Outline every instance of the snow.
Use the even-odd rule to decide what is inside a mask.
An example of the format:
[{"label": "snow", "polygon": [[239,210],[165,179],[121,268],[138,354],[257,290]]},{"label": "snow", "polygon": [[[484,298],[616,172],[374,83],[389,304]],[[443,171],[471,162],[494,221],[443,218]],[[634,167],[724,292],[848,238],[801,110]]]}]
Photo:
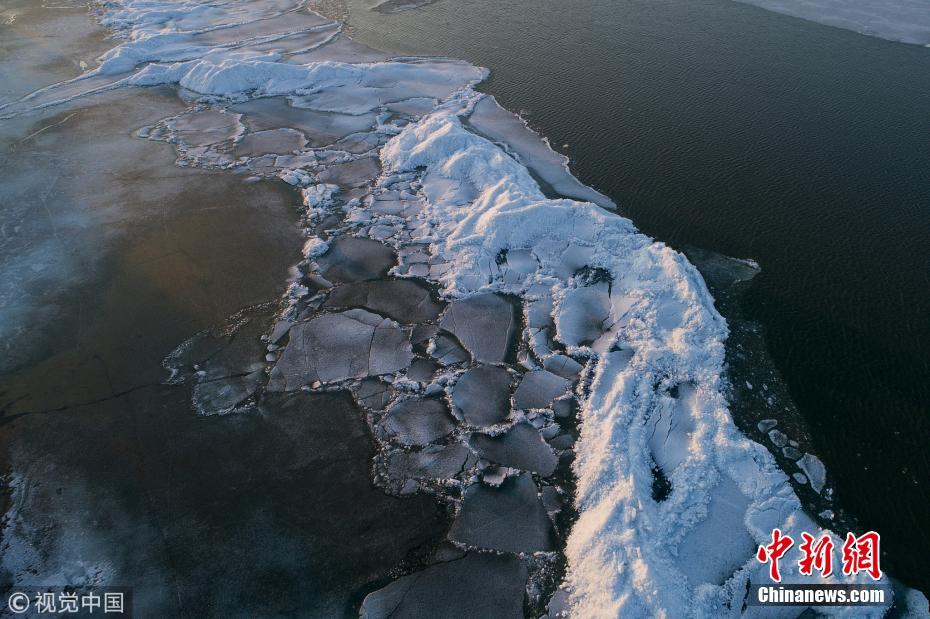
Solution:
[{"label": "snow", "polygon": [[[701,277],[682,255],[638,233],[629,221],[590,203],[547,198],[524,166],[489,140],[470,131],[462,121],[479,95],[465,92],[441,105],[436,111],[404,129],[383,147],[384,186],[413,171],[422,176],[426,204],[413,240],[431,242],[431,252],[453,266],[437,278],[447,296],[469,298],[492,291],[522,296],[547,288],[555,302],[556,336],[572,353],[587,354],[594,362],[590,392],[581,407],[581,435],[576,445],[577,507],[580,512],[567,543],[568,578],[573,616],[718,616],[741,606],[746,581],[764,582],[764,568],[753,555],[776,525],[799,538],[802,531],[819,533],[819,527],[804,514],[785,473],[778,469],[771,454],[736,430],[721,389],[726,330]],[[517,278],[505,278],[490,267],[507,251],[530,248],[538,268]],[[672,488],[666,500],[657,504],[652,497],[653,452],[668,468]],[[662,409],[680,420],[666,428],[669,440],[649,447]],[[582,269],[601,270],[609,279],[576,276]],[[678,403],[666,392],[679,387]],[[818,609],[837,616],[843,609]]]},{"label": "snow", "polygon": [[930,46],[930,4],[922,0],[737,0],[744,3],[754,5],[775,12],[892,41]]}]

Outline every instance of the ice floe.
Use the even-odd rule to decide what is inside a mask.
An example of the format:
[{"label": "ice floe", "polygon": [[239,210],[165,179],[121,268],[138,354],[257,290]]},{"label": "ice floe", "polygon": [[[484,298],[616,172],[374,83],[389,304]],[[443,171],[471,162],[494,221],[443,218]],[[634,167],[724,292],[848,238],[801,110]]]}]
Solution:
[{"label": "ice floe", "polygon": [[823,24],[889,40],[926,46],[930,45],[930,5],[920,0],[737,0],[775,12]]}]

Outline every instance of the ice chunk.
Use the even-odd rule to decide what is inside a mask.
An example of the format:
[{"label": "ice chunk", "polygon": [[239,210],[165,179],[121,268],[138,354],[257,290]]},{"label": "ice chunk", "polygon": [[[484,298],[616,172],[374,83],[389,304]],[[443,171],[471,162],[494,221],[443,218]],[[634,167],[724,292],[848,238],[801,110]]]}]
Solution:
[{"label": "ice chunk", "polygon": [[254,157],[269,154],[286,154],[303,149],[306,144],[306,138],[302,133],[296,130],[287,128],[281,128],[251,133],[245,136],[237,145],[233,153],[235,157]]},{"label": "ice chunk", "polygon": [[799,468],[805,473],[809,480],[812,488],[818,493],[821,493],[826,483],[826,469],[822,461],[812,454],[806,453],[797,462]]},{"label": "ice chunk", "polygon": [[512,556],[471,552],[459,559],[433,565],[421,571],[405,576],[370,594],[364,600],[359,614],[362,619],[449,617],[494,617],[502,619],[522,619],[525,590],[528,574],[523,562]]},{"label": "ice chunk", "polygon": [[768,432],[768,436],[770,440],[776,447],[780,448],[785,447],[788,443],[788,437],[782,432],[776,429],[773,429]]},{"label": "ice chunk", "polygon": [[374,240],[343,236],[330,243],[328,251],[320,257],[317,261],[323,274],[328,280],[336,282],[351,282],[382,278],[397,260],[392,249]]},{"label": "ice chunk", "polygon": [[219,378],[198,383],[193,386],[192,400],[199,413],[203,415],[222,415],[233,411],[241,404],[252,396],[262,380],[264,373],[256,371],[243,376],[235,376],[227,378]]},{"label": "ice chunk", "polygon": [[549,357],[544,360],[544,367],[547,371],[551,372],[571,381],[574,381],[578,379],[583,366],[573,359],[565,355],[557,354]]},{"label": "ice chunk", "polygon": [[757,427],[760,432],[767,433],[772,429],[776,427],[778,422],[773,419],[764,419],[757,423]]},{"label": "ice chunk", "polygon": [[391,438],[402,444],[409,445],[425,445],[438,440],[451,433],[455,427],[454,420],[441,400],[434,399],[408,399],[400,402],[393,406],[379,425],[382,431]]},{"label": "ice chunk", "polygon": [[437,0],[384,0],[373,7],[371,10],[383,13],[395,13],[410,10],[431,4]]},{"label": "ice chunk", "polygon": [[514,395],[514,408],[521,410],[544,408],[548,408],[554,399],[564,394],[570,386],[570,382],[564,378],[545,370],[540,370],[526,373]]},{"label": "ice chunk", "polygon": [[442,308],[440,304],[433,301],[429,288],[414,280],[381,280],[344,284],[334,289],[323,306],[332,308],[347,307],[362,307],[371,311],[388,316],[395,320],[405,323],[415,323],[432,321],[437,318]]},{"label": "ice chunk", "polygon": [[363,310],[350,310],[339,314],[326,314],[292,327],[288,344],[272,373],[269,389],[289,391],[317,381],[332,382],[391,373],[407,367],[413,359],[408,333],[394,322]]},{"label": "ice chunk", "polygon": [[440,363],[447,366],[466,362],[470,360],[468,352],[463,349],[455,338],[445,333],[439,333],[433,341],[430,347],[429,354]]},{"label": "ice chunk", "polygon": [[239,115],[224,112],[214,109],[204,109],[183,114],[167,121],[170,128],[176,135],[180,143],[187,146],[205,146],[232,140],[242,131]]},{"label": "ice chunk", "polygon": [[469,442],[481,458],[506,466],[537,473],[544,477],[552,476],[558,464],[558,458],[533,425],[525,422],[516,424],[504,434],[497,436],[477,433],[471,435]]},{"label": "ice chunk", "polygon": [[506,361],[511,355],[511,348],[516,330],[516,315],[514,305],[498,294],[481,294],[452,302],[440,322],[441,327],[455,335],[462,344],[477,361],[485,363],[498,363]]},{"label": "ice chunk", "polygon": [[452,401],[455,408],[467,424],[476,427],[488,427],[505,421],[510,413],[511,376],[506,369],[495,366],[478,366],[467,371],[461,376],[452,388]]},{"label": "ice chunk", "polygon": [[310,146],[316,148],[328,146],[353,134],[371,131],[377,126],[376,114],[350,115],[331,112],[321,112],[290,106],[285,97],[274,97],[254,100],[234,106],[231,109],[244,114],[243,120],[255,131],[274,129],[281,127],[288,127],[300,130],[307,138]]},{"label": "ice chunk", "polygon": [[398,451],[388,455],[387,468],[389,475],[396,479],[449,479],[461,474],[475,465],[477,458],[468,448],[460,443],[444,446],[429,445],[417,452]]},{"label": "ice chunk", "polygon": [[438,365],[432,361],[425,359],[416,359],[407,371],[406,378],[413,381],[421,383],[427,383],[431,381],[434,374],[438,368]]},{"label": "ice chunk", "polygon": [[376,410],[382,410],[386,407],[393,397],[394,391],[391,385],[377,378],[372,377],[363,379],[356,390],[355,395],[356,401],[362,406]]},{"label": "ice chunk", "polygon": [[372,157],[364,157],[347,162],[329,165],[318,177],[321,182],[334,184],[344,188],[351,188],[369,184],[375,178],[380,174],[380,168],[378,164],[378,160]]},{"label": "ice chunk", "polygon": [[537,494],[537,489],[530,475],[524,474],[506,479],[497,489],[476,483],[467,489],[461,508],[449,532],[449,539],[469,546],[516,553],[546,552],[555,549],[555,540],[551,522]]}]

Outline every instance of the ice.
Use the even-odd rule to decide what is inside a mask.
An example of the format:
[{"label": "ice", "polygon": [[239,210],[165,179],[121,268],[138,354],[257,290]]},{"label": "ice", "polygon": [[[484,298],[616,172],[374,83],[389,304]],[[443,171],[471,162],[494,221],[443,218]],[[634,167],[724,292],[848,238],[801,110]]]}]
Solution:
[{"label": "ice", "polygon": [[416,359],[407,371],[406,378],[419,383],[426,383],[430,382],[439,366],[432,361],[425,359]]},{"label": "ice", "polygon": [[565,344],[572,347],[590,346],[603,335],[610,325],[611,304],[606,284],[589,287],[584,287],[568,291],[560,302],[556,320],[558,337]]},{"label": "ice", "polygon": [[371,9],[383,13],[394,13],[419,8],[431,4],[437,0],[383,0]]},{"label": "ice", "polygon": [[511,375],[505,368],[494,366],[478,366],[467,371],[461,375],[453,387],[451,399],[457,412],[468,425],[475,427],[489,427],[504,422],[510,413]]},{"label": "ice", "polygon": [[442,308],[440,304],[432,300],[429,288],[414,280],[378,280],[366,282],[359,282],[344,284],[335,288],[323,306],[332,308],[349,307],[360,307],[389,317],[402,323],[415,323],[428,322],[437,318]]},{"label": "ice", "polygon": [[[474,86],[488,75],[486,70],[451,59],[387,59],[352,42],[321,18],[317,27],[297,2],[210,3],[121,0],[100,8],[103,21],[126,32],[97,72],[49,88],[2,110],[7,116],[93,91],[128,86],[178,85],[196,105],[235,106],[227,115],[200,107],[174,125],[178,142],[219,144],[217,153],[241,136],[242,127],[229,119],[244,113],[250,133],[302,131],[315,151],[258,158],[251,167],[263,175],[288,178],[302,188],[309,209],[325,205],[346,215],[344,230],[328,241],[308,240],[306,283],[317,289],[384,278],[397,261],[394,251],[367,234],[420,248],[406,256],[397,274],[426,276],[449,305],[436,327],[405,328],[376,312],[368,291],[362,308],[314,315],[316,305],[295,317],[266,389],[273,391],[346,381],[371,416],[417,387],[402,377],[414,360],[413,347],[443,364],[513,363],[518,335],[525,335],[532,354],[521,359],[547,369],[529,373],[515,396],[521,407],[551,406],[561,420],[576,404],[566,394],[579,364],[566,355],[586,359],[584,388],[578,390],[579,435],[558,432],[547,413],[532,419],[560,448],[573,446],[577,518],[566,544],[568,605],[573,616],[718,616],[741,608],[747,580],[764,581],[764,567],[753,560],[753,550],[777,526],[796,536],[800,530],[819,533],[769,452],[737,431],[724,398],[724,343],[728,332],[699,273],[682,255],[638,232],[630,221],[601,207],[610,203],[572,178],[561,156]],[[477,482],[467,487],[449,537],[460,544],[508,552],[551,552],[558,544],[531,473],[516,473],[504,465],[485,468],[481,477],[501,483],[496,489]],[[488,614],[522,614],[527,572],[516,559],[472,554],[395,581],[365,601],[366,615],[434,614],[438,604],[481,604],[503,585],[486,574],[452,567],[467,561],[511,562],[517,572]],[[414,398],[398,401],[376,426],[378,434],[410,448],[447,440],[448,446],[407,451],[401,470],[447,472],[469,457],[452,438],[456,422],[441,400]],[[510,420],[508,371],[498,367],[494,406],[478,407],[490,397],[479,388],[469,393],[465,374],[451,387],[453,404],[469,426],[487,428]],[[203,400],[221,408],[244,393],[235,373],[218,372],[201,380]],[[529,464],[518,460],[538,450],[516,453],[508,442],[537,431],[521,421],[500,439],[474,438],[523,466],[546,469],[548,456]],[[663,501],[653,501],[656,466],[671,487]],[[808,457],[802,468],[812,484],[823,478],[821,463]],[[819,0],[806,7],[830,7],[837,19],[851,14],[833,0]],[[517,303],[527,302],[527,334],[519,334]],[[916,30],[928,22],[913,5],[904,5]],[[450,371],[430,386],[440,392],[454,372]],[[389,374],[397,389],[372,378]],[[325,229],[338,228],[343,220],[332,216]],[[242,153],[263,151],[245,140]],[[293,298],[309,291],[295,282]],[[771,7],[789,0],[758,0]],[[428,486],[413,481],[404,492]]]},{"label": "ice", "polygon": [[470,125],[476,130],[490,139],[505,144],[518,158],[556,193],[562,196],[595,203],[605,208],[612,209],[616,208],[615,204],[606,196],[582,184],[568,171],[568,158],[557,153],[519,117],[501,107],[493,97],[487,96],[478,102],[469,118]]},{"label": "ice", "polygon": [[181,344],[164,359],[163,365],[170,373],[169,384],[175,384],[190,379],[193,383],[191,402],[198,414],[207,416],[228,414],[241,408],[250,400],[264,379],[264,363],[260,360],[261,346],[260,335],[268,328],[259,308],[235,313],[221,323],[195,335]]},{"label": "ice", "polygon": [[809,480],[812,487],[817,493],[821,493],[826,483],[826,469],[822,461],[813,454],[805,453],[797,462],[799,468],[805,473]]},{"label": "ice", "polygon": [[930,5],[922,0],[851,0],[737,0],[775,12],[888,40],[921,45],[930,45]]},{"label": "ice", "polygon": [[526,568],[520,560],[512,556],[470,552],[462,558],[433,565],[423,570],[403,577],[368,595],[361,606],[360,617],[368,619],[439,617],[498,617],[502,619],[522,619],[525,590],[528,574]]},{"label": "ice", "polygon": [[689,386],[682,386],[679,390],[679,399],[665,398],[656,408],[649,421],[650,433],[648,444],[654,461],[666,476],[671,475],[678,466],[688,458],[691,442],[691,435],[696,428],[691,410],[695,393]]},{"label": "ice", "polygon": [[205,415],[224,414],[231,412],[251,397],[263,380],[262,372],[254,372],[247,375],[208,381],[195,384],[192,397],[201,413]]},{"label": "ice", "polygon": [[234,157],[254,157],[266,154],[286,154],[301,150],[306,144],[306,139],[302,133],[293,129],[283,128],[249,133],[237,145],[234,151]]},{"label": "ice", "polygon": [[771,429],[768,433],[769,440],[773,443],[772,444],[779,448],[785,447],[788,443],[788,437],[782,432],[776,429]]},{"label": "ice", "polygon": [[293,54],[288,58],[288,62],[299,64],[306,64],[312,62],[330,61],[334,60],[357,63],[366,63],[381,62],[389,59],[389,55],[364,45],[342,35],[337,35],[331,39],[324,45],[300,54]]},{"label": "ice", "polygon": [[477,458],[467,447],[459,443],[446,446],[429,445],[416,452],[397,451],[388,456],[387,469],[389,474],[396,479],[450,479],[466,471],[475,465]]},{"label": "ice", "polygon": [[393,250],[379,242],[367,239],[343,236],[338,238],[330,244],[327,252],[316,260],[324,277],[333,282],[349,282],[379,279],[385,276],[387,272],[397,261]]},{"label": "ice", "polygon": [[558,458],[533,425],[521,421],[501,435],[492,437],[486,434],[472,434],[469,440],[471,446],[481,458],[509,467],[537,473],[544,477],[552,476],[558,464]]},{"label": "ice", "polygon": [[529,473],[507,478],[499,487],[494,488],[479,484],[472,485],[467,490],[460,510],[449,532],[449,539],[473,547],[517,553],[547,552],[555,548],[554,530],[545,509],[537,494],[537,489]]},{"label": "ice", "polygon": [[[699,274],[682,255],[637,233],[629,221],[589,203],[547,198],[527,170],[486,139],[466,129],[460,116],[476,99],[463,94],[460,104],[449,102],[392,138],[381,151],[387,174],[420,174],[426,204],[421,216],[430,222],[431,252],[454,265],[438,277],[446,295],[467,299],[491,291],[522,295],[551,290],[560,337],[591,358],[591,382],[581,408],[581,434],[575,445],[574,469],[578,480],[576,506],[580,514],[566,544],[573,615],[586,616],[716,615],[743,604],[738,583],[761,573],[750,543],[761,543],[765,534],[737,526],[741,514],[756,513],[771,501],[782,502],[783,530],[798,530],[801,511],[787,478],[764,448],[739,433],[728,413],[721,380],[727,331]],[[653,501],[653,450],[648,447],[653,431],[647,422],[675,384],[683,391],[680,404],[690,412],[689,432],[673,433],[675,441],[655,447],[658,459],[678,466],[667,476],[673,491],[660,503]],[[531,247],[540,269],[522,278],[505,279],[494,265],[511,250]],[[704,543],[731,532],[715,526],[714,517],[728,524],[734,535],[696,567],[686,565],[677,552],[704,534]],[[539,311],[529,311],[530,328],[545,321],[545,301]],[[469,208],[461,207],[464,195],[474,196]]]},{"label": "ice", "polygon": [[305,134],[310,145],[315,148],[329,146],[342,139],[357,133],[363,133],[373,130],[377,125],[376,114],[351,115],[328,112],[318,112],[291,106],[285,97],[274,97],[249,101],[230,108],[244,115],[246,121],[252,129],[257,131],[288,127],[300,130]]},{"label": "ice", "polygon": [[320,182],[338,185],[344,188],[351,188],[366,185],[380,174],[380,169],[376,158],[368,157],[329,166],[318,177]]},{"label": "ice", "polygon": [[319,381],[326,383],[386,374],[406,368],[413,359],[408,333],[393,321],[357,308],[338,314],[326,314],[292,327],[288,344],[272,372],[269,389],[288,391]]},{"label": "ice", "polygon": [[495,294],[483,294],[451,302],[439,325],[454,335],[471,354],[475,360],[484,363],[501,363],[508,359],[516,328],[515,308],[507,299]]},{"label": "ice", "polygon": [[235,139],[241,132],[242,128],[239,115],[227,113],[213,109],[205,109],[199,111],[183,114],[171,120],[170,126],[181,143],[190,146],[205,146]]},{"label": "ice", "polygon": [[553,373],[543,370],[537,370],[524,375],[514,395],[514,407],[521,410],[544,408],[548,408],[553,400],[564,394],[568,389],[570,385],[569,381]]},{"label": "ice", "polygon": [[408,399],[400,402],[392,407],[379,425],[380,429],[393,440],[405,445],[425,445],[438,440],[450,434],[455,428],[454,420],[441,400],[433,399]]},{"label": "ice", "polygon": [[429,352],[430,355],[440,363],[444,365],[453,365],[463,363],[471,360],[468,352],[463,349],[455,338],[443,333],[439,333],[432,342]]},{"label": "ice", "polygon": [[375,410],[384,410],[394,396],[394,390],[392,386],[378,378],[371,377],[361,380],[355,392],[356,401],[363,406]]},{"label": "ice", "polygon": [[544,364],[544,368],[550,372],[558,375],[571,381],[577,380],[583,368],[583,366],[570,357],[564,355],[556,354],[545,359]]},{"label": "ice", "polygon": [[757,425],[758,430],[763,433],[768,433],[769,431],[777,426],[777,420],[771,419],[764,419],[759,421]]},{"label": "ice", "polygon": [[747,562],[756,548],[756,544],[744,525],[744,519],[749,502],[733,481],[725,478],[713,489],[705,518],[684,537],[677,551],[681,567],[692,584],[708,583],[723,585],[737,569]]}]

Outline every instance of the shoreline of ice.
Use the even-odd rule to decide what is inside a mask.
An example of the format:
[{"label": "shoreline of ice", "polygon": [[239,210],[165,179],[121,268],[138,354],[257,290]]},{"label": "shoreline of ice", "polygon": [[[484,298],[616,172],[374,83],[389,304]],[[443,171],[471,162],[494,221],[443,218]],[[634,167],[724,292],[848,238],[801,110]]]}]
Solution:
[{"label": "shoreline of ice", "polygon": [[919,0],[902,0],[892,3],[882,0],[855,0],[851,2],[842,0],[735,0],[742,3],[754,6],[773,12],[889,41],[930,47],[930,5]]},{"label": "shoreline of ice", "polygon": [[[564,353],[587,361],[579,389],[581,428],[575,465],[579,517],[567,542],[572,613],[581,616],[770,616],[758,608],[740,609],[748,582],[765,583],[768,575],[753,555],[776,526],[798,538],[802,531],[818,534],[823,530],[805,513],[786,476],[766,450],[737,431],[722,393],[723,356],[727,329],[698,271],[680,253],[639,233],[630,221],[610,211],[610,200],[573,179],[561,157],[518,131],[519,120],[473,89],[488,71],[452,59],[397,59],[369,62],[305,60],[334,40],[339,28],[314,16],[283,34],[250,29],[296,15],[301,6],[282,0],[262,0],[246,5],[125,1],[103,5],[103,24],[125,31],[126,41],[104,56],[100,67],[64,86],[78,89],[58,97],[53,88],[37,94],[36,105],[48,105],[110,88],[172,84],[214,102],[287,95],[296,108],[369,119],[386,142],[376,154],[382,168],[374,190],[385,193],[413,192],[422,209],[412,218],[372,216],[370,200],[349,199],[344,210],[359,232],[394,243],[427,245],[443,267],[424,274],[451,300],[492,292],[518,296],[525,304],[526,338],[535,360],[542,364]],[[360,160],[314,152],[278,163],[287,182],[303,186],[310,209],[330,200],[326,182],[313,183],[307,170]],[[671,487],[666,497],[657,501],[653,494],[657,466]],[[192,148],[190,160],[234,167],[234,160],[208,160],[210,152]],[[392,123],[391,107],[403,106],[414,122]],[[325,249],[311,239],[305,251],[309,261]],[[851,616],[851,609],[820,608],[826,615]],[[546,196],[537,177],[563,197]],[[786,577],[796,576],[797,566],[784,565]],[[239,144],[243,136],[237,129],[227,138]],[[285,42],[310,37],[292,46]]]}]

